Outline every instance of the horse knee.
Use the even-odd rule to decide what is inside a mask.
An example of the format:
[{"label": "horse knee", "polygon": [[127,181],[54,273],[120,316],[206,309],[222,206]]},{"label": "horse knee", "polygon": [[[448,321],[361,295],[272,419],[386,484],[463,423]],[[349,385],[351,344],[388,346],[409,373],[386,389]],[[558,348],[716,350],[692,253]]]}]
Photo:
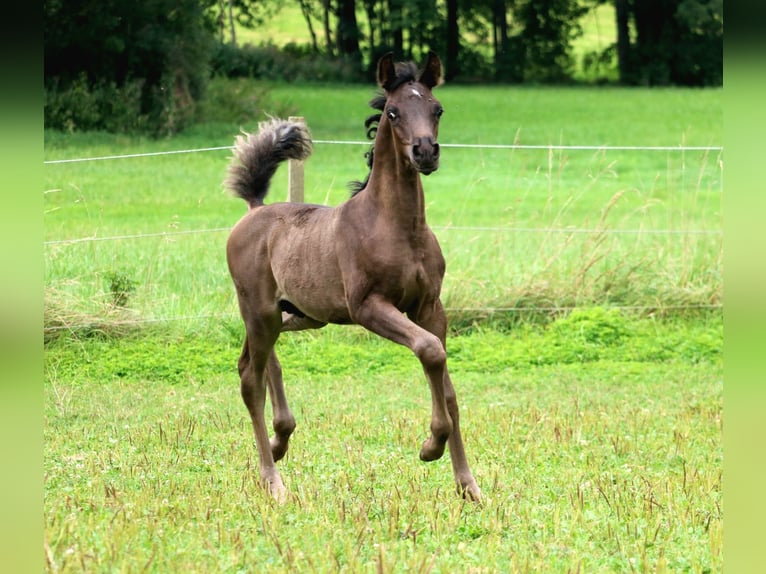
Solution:
[{"label": "horse knee", "polygon": [[443,367],[446,362],[446,352],[439,338],[431,334],[422,337],[415,346],[414,351],[418,358],[426,369],[431,369]]},{"label": "horse knee", "polygon": [[277,418],[275,417],[273,421],[273,427],[276,434],[280,436],[290,436],[296,428],[296,422],[294,417],[290,415],[290,416],[281,417]]}]

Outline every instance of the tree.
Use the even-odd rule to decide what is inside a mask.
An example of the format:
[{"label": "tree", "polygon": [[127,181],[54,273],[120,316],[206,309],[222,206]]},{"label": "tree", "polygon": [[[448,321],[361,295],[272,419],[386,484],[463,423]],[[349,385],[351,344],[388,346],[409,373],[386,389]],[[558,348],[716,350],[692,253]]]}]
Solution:
[{"label": "tree", "polygon": [[681,48],[675,60],[672,76],[673,83],[685,85],[721,85],[723,81],[723,0],[682,0],[675,11],[675,19],[679,27],[679,44]]},{"label": "tree", "polygon": [[[207,79],[207,65],[213,45],[214,22],[205,15],[210,3],[200,0],[155,0],[151,2],[137,2],[130,0],[47,0],[44,4],[44,78],[47,92],[53,97],[66,93],[74,85],[92,107],[88,112],[88,128],[109,129],[110,116],[122,112],[126,118],[137,114],[147,129],[165,133],[179,130],[192,118],[195,102],[204,92]],[[130,107],[130,113],[115,108],[118,104]]]},{"label": "tree", "polygon": [[[718,85],[722,84],[723,48],[723,11],[722,0],[615,0],[618,36],[617,41],[618,62],[621,82],[626,84],[657,85]],[[631,41],[629,34],[631,23],[635,29],[635,41]]]},{"label": "tree", "polygon": [[301,12],[307,24],[312,44],[312,49],[314,53],[319,53],[319,47],[316,33],[315,33],[312,21],[313,9],[311,2],[308,0],[298,0],[301,10]]},{"label": "tree", "polygon": [[337,0],[338,6],[337,44],[339,54],[349,57],[353,61],[361,65],[361,54],[359,44],[360,33],[356,17],[356,4],[355,0]]},{"label": "tree", "polygon": [[588,9],[578,0],[525,0],[516,11],[516,15],[522,26],[519,39],[524,54],[523,59],[524,79],[545,82],[562,82],[570,79],[574,64],[571,52],[572,41],[578,37],[582,32],[579,22]]},{"label": "tree", "polygon": [[446,69],[445,78],[446,81],[451,81],[460,74],[458,59],[461,47],[458,17],[458,0],[446,0],[447,12],[446,41],[446,56],[445,65]]},{"label": "tree", "polygon": [[630,60],[631,49],[630,34],[630,4],[629,0],[615,0],[615,11],[617,36],[616,43],[619,75],[621,83],[625,84],[629,83],[629,75],[631,67]]},{"label": "tree", "polygon": [[[206,6],[207,17],[216,23],[221,43],[225,42],[225,38],[228,31],[230,45],[237,46],[237,26],[248,29],[253,29],[264,24],[281,6],[275,2],[260,0],[197,0]],[[307,0],[299,0],[302,10]]]},{"label": "tree", "polygon": [[507,0],[492,0],[492,17],[495,78],[501,81],[519,81],[521,77],[522,61],[512,44],[508,19],[509,6]]}]

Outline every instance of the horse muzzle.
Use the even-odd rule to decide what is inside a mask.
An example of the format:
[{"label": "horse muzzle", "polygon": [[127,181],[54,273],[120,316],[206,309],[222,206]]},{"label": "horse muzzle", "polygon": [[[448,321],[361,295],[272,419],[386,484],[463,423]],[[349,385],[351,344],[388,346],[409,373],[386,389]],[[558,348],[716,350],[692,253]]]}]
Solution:
[{"label": "horse muzzle", "polygon": [[424,175],[429,175],[438,169],[440,151],[439,144],[435,142],[431,137],[425,138],[415,138],[412,145],[411,152],[411,156],[412,162],[417,171]]}]

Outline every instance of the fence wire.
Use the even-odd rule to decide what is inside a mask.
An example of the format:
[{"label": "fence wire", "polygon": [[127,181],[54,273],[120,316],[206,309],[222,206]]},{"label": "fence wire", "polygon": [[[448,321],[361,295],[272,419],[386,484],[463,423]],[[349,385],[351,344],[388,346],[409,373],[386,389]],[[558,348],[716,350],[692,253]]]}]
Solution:
[{"label": "fence wire", "polygon": [[[448,148],[483,149],[550,150],[555,151],[619,151],[682,152],[705,151],[723,151],[723,146],[632,146],[566,145],[535,145],[513,144],[479,144],[443,143],[439,147]],[[44,161],[44,165],[49,165],[84,162],[139,158],[218,151],[233,150],[233,146],[221,146],[204,148],[151,152],[130,154],[48,160]],[[340,145],[371,145],[372,141],[328,140],[313,140],[313,144]]]},{"label": "fence wire", "polygon": [[[723,235],[723,229],[621,229],[566,227],[465,226],[432,225],[433,230],[448,231],[469,231],[499,233],[541,233],[617,235]],[[479,144],[443,143],[443,148],[569,151],[623,151],[646,152],[723,152],[723,146],[639,146]],[[56,239],[43,242],[43,246],[70,245],[96,242],[119,241],[228,232],[231,227],[215,228],[106,236],[93,236],[65,239]],[[212,147],[102,156],[45,160],[43,165],[52,165],[168,156],[233,150],[233,146]],[[480,313],[486,315],[532,312],[545,313],[557,313],[571,311],[576,307],[564,306],[534,307],[508,306],[504,307],[445,307],[446,312],[461,313]],[[238,318],[238,313],[223,313],[132,319],[108,321],[110,326],[121,325],[125,326],[174,322]],[[658,305],[613,305],[608,308],[642,312],[658,310],[691,310],[722,309],[722,304]],[[89,324],[67,324],[47,326],[45,332],[65,331],[99,327],[97,322]],[[371,145],[372,141],[328,140],[314,140],[313,144],[330,145]]]}]

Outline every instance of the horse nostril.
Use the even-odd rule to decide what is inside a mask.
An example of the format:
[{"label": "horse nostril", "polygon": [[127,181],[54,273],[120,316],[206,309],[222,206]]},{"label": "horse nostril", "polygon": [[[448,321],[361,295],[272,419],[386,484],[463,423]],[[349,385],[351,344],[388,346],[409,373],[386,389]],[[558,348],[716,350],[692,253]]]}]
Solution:
[{"label": "horse nostril", "polygon": [[440,153],[440,147],[438,143],[434,143],[433,146],[433,154],[434,158],[438,158]]},{"label": "horse nostril", "polygon": [[420,157],[422,154],[421,148],[422,140],[421,138],[417,138],[414,142],[413,145],[413,149],[412,147],[414,157]]}]

